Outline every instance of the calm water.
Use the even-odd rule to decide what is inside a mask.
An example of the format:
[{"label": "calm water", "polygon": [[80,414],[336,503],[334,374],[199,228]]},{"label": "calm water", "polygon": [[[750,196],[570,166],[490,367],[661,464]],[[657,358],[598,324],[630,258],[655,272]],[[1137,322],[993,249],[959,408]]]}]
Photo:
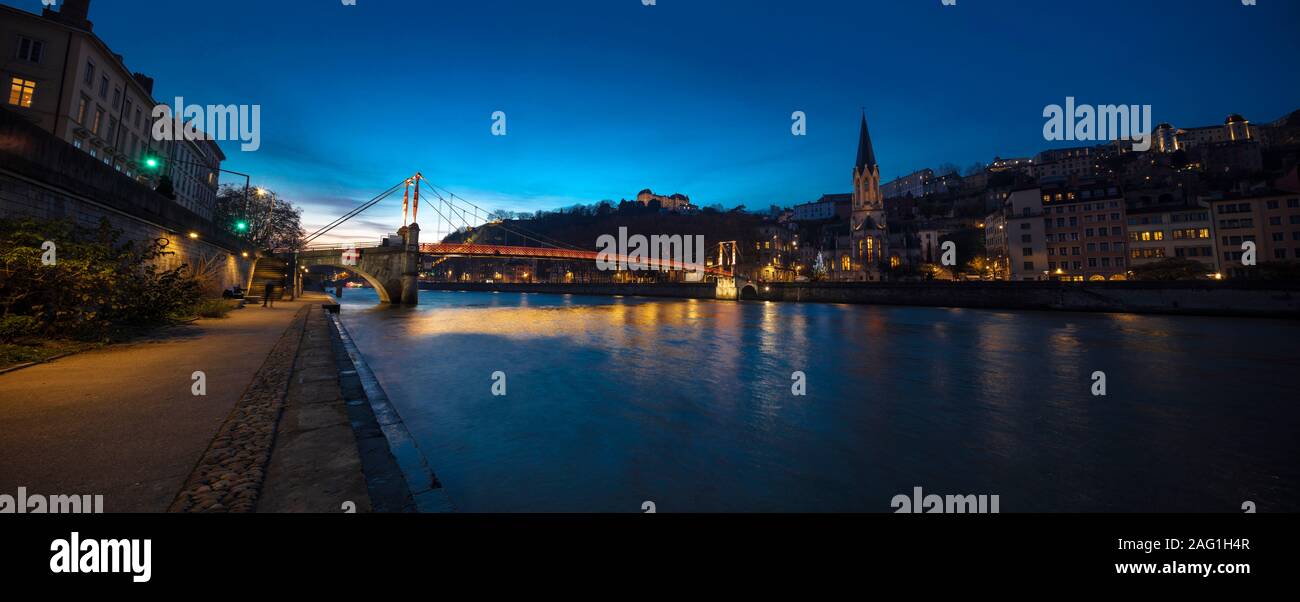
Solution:
[{"label": "calm water", "polygon": [[[1300,455],[1299,361],[1294,351],[1300,324],[1291,321],[677,300],[424,291],[418,308],[378,306],[371,290],[347,290],[342,318],[459,511],[640,511],[642,501],[654,500],[659,511],[891,511],[890,498],[920,485],[927,494],[999,494],[1002,511],[1239,511],[1243,501],[1254,501],[1261,512],[1300,509],[1297,459]],[[1091,373],[1107,373],[1108,397],[1091,396]],[[807,396],[791,396],[792,371],[807,374]],[[507,396],[491,396],[492,372],[507,373]]]}]

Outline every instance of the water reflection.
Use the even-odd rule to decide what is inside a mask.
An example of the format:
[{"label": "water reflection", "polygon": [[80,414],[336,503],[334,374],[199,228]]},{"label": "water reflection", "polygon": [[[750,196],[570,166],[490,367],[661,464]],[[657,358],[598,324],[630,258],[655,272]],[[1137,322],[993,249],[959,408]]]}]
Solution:
[{"label": "water reflection", "polygon": [[[348,291],[343,319],[459,509],[474,511],[638,511],[643,500],[654,500],[660,511],[889,511],[888,499],[917,485],[938,493],[999,494],[1003,511],[1238,511],[1243,499],[1273,510],[1297,510],[1296,472],[1300,419],[1291,402],[1296,358],[1287,351],[1299,332],[1295,323],[1278,321],[732,302],[425,291],[417,308],[376,307],[372,293]],[[499,369],[508,374],[508,396],[492,397],[490,374]],[[1108,396],[1092,397],[1090,376],[1095,369],[1107,372]],[[807,373],[807,397],[791,396],[791,372]]]}]

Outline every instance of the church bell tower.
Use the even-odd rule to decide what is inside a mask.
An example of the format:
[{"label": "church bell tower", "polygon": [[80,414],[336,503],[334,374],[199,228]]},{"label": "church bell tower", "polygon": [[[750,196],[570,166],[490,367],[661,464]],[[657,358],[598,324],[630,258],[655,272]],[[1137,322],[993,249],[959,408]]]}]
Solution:
[{"label": "church bell tower", "polygon": [[851,233],[854,280],[880,280],[880,263],[888,257],[886,246],[887,241],[884,205],[880,190],[880,174],[864,113],[861,121],[856,163],[853,170]]}]

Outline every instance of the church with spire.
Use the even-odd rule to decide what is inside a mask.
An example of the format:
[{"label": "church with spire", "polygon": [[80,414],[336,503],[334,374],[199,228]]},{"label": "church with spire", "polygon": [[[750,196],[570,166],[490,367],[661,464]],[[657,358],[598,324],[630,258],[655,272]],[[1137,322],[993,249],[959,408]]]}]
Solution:
[{"label": "church with spire", "polygon": [[853,170],[853,188],[851,206],[851,269],[846,274],[850,280],[877,281],[882,280],[882,265],[888,255],[885,210],[880,188],[880,173],[874,152],[864,111],[861,121],[856,163]]}]

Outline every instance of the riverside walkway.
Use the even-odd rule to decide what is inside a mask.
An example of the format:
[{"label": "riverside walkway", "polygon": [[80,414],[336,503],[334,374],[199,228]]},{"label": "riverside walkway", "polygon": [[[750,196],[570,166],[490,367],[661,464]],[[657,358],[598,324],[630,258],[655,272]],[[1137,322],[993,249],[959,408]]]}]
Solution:
[{"label": "riverside walkway", "polygon": [[[0,494],[16,495],[24,487],[27,495],[103,495],[106,512],[221,511],[339,511],[341,500],[353,502],[360,512],[370,508],[356,445],[337,391],[337,372],[324,357],[330,351],[321,302],[328,298],[318,294],[266,308],[251,305],[231,312],[227,319],[209,319],[164,330],[146,341],[83,353],[0,376]],[[295,409],[305,401],[322,402],[307,425]],[[206,395],[195,395],[192,375],[198,370],[206,375]],[[244,441],[252,431],[256,441]]]}]

